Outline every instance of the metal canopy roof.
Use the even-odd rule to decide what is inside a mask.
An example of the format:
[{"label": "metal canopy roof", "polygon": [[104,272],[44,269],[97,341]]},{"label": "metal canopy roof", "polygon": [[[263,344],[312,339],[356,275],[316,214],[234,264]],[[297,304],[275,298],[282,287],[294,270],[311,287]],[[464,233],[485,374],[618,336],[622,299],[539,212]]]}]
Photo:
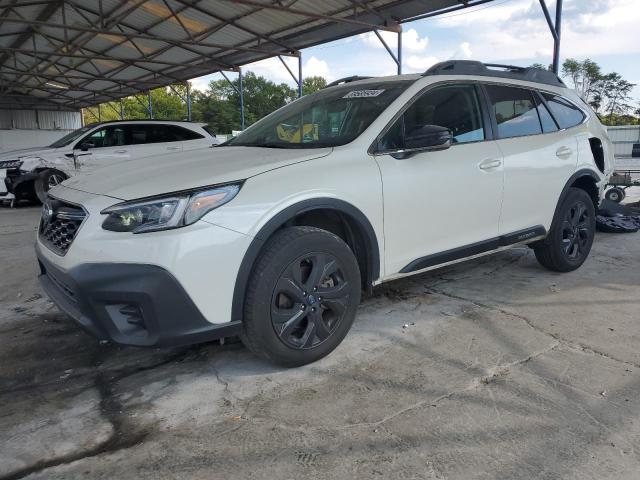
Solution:
[{"label": "metal canopy roof", "polygon": [[279,55],[298,56],[301,49],[372,30],[400,31],[400,23],[485,3],[490,0],[50,0],[0,0],[0,108],[22,108],[40,98],[46,101],[47,108],[81,108],[219,71],[237,71],[241,65]]}]

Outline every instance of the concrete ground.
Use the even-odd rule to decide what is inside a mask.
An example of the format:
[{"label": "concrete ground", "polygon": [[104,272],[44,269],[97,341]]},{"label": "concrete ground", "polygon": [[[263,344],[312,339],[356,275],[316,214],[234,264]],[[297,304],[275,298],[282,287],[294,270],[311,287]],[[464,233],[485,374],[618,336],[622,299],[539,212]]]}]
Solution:
[{"label": "concrete ground", "polygon": [[101,478],[108,479],[372,479],[640,479],[640,234],[598,234],[591,257],[579,271],[561,275],[542,270],[528,248],[516,249],[386,285],[362,303],[355,325],[342,345],[327,359],[293,371],[274,367],[255,358],[238,343],[211,344],[175,349],[135,349],[100,344],[82,331],[45,299],[35,281],[36,269],[32,248],[39,208],[0,209],[0,480]]}]

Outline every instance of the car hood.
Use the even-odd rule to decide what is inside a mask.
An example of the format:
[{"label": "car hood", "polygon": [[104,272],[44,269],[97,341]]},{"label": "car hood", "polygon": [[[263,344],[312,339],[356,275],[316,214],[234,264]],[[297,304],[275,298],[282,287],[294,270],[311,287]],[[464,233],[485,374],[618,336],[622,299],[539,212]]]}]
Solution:
[{"label": "car hood", "polygon": [[18,159],[24,157],[35,157],[47,155],[56,152],[56,148],[44,147],[34,147],[32,148],[22,149],[9,151],[0,153],[0,161],[11,160]]},{"label": "car hood", "polygon": [[287,149],[229,146],[143,158],[98,169],[90,173],[78,175],[64,182],[65,187],[124,200],[129,200],[245,179],[284,166],[310,160],[328,155],[332,148],[312,149]]}]

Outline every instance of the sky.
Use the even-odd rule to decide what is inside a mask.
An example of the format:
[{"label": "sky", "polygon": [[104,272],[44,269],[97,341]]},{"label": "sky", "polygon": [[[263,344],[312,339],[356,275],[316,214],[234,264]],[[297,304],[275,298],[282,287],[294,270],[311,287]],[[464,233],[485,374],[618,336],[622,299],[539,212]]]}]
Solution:
[{"label": "sky", "polygon": [[[441,16],[403,24],[403,73],[422,72],[438,61],[453,59],[469,59],[492,63],[501,63],[526,66],[536,63],[548,64],[552,62],[553,40],[545,20],[538,0],[497,0],[486,4]],[[636,104],[640,102],[640,0],[565,0],[563,9],[561,61],[569,57],[581,60],[589,58],[597,62],[605,73],[616,71],[629,81],[638,85],[633,92]],[[394,75],[397,67],[373,32],[302,50],[303,76],[321,75],[329,81],[352,75]],[[278,59],[274,58],[243,66],[243,71],[252,71],[271,80],[295,85],[290,75]],[[218,73],[192,80],[196,89],[204,90],[211,79],[221,78]],[[395,33],[381,32],[394,49],[398,38]],[[293,72],[297,71],[297,59],[288,57]],[[553,17],[555,3],[547,1]]]}]

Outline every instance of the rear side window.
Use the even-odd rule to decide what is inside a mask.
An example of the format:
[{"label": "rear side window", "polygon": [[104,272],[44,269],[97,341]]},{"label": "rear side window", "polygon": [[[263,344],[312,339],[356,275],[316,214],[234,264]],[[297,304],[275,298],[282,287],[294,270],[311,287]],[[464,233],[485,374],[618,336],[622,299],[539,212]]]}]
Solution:
[{"label": "rear side window", "polygon": [[169,141],[180,141],[193,140],[205,138],[204,136],[198,133],[183,127],[172,125],[167,125],[170,132],[170,136],[178,140],[166,140]]},{"label": "rear side window", "polygon": [[544,133],[548,133],[558,131],[558,127],[555,121],[551,115],[549,111],[538,95],[534,93],[534,97],[540,120],[542,127]]},{"label": "rear side window", "polygon": [[202,127],[207,133],[213,137],[217,136],[216,135],[212,128],[208,125],[203,125]]},{"label": "rear side window", "polygon": [[583,112],[575,105],[565,98],[560,96],[554,95],[547,93],[542,93],[553,116],[561,129],[567,129],[578,125],[583,122],[585,117]]},{"label": "rear side window", "polygon": [[494,85],[488,85],[486,86],[490,99],[493,112],[495,116],[498,128],[498,138],[508,138],[521,136],[541,134],[542,130],[536,107],[532,94],[529,90],[513,87]]},{"label": "rear side window", "polygon": [[173,142],[200,139],[205,137],[201,134],[179,126],[162,124],[133,124],[127,126],[130,130],[130,144],[137,145],[141,144],[160,143]]}]

